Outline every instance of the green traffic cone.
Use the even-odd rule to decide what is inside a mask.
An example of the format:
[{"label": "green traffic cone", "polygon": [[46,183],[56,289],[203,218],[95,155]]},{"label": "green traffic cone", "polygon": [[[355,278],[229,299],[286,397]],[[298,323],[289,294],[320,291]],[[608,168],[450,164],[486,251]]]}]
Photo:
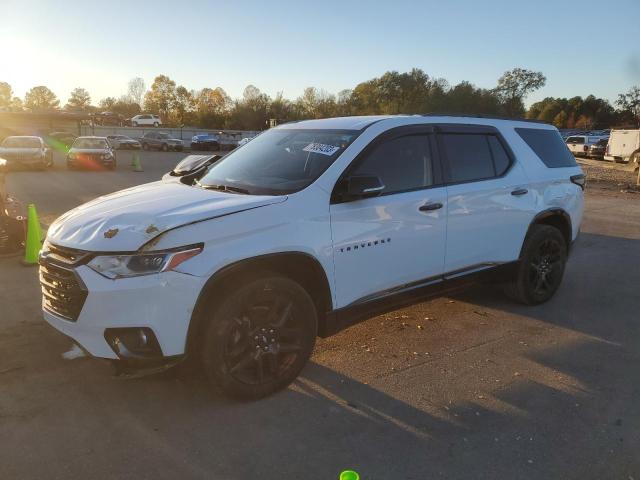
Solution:
[{"label": "green traffic cone", "polygon": [[140,156],[136,153],[134,153],[133,160],[133,171],[136,172],[141,172],[143,171],[139,157]]},{"label": "green traffic cone", "polygon": [[44,238],[44,234],[42,230],[34,204],[28,204],[27,227],[27,232],[24,258],[22,264],[26,266],[38,264],[38,257]]}]

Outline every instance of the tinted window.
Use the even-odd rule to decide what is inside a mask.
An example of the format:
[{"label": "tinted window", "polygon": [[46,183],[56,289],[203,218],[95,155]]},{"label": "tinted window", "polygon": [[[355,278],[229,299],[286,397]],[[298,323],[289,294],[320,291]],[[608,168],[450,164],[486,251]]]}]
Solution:
[{"label": "tinted window", "polygon": [[376,146],[369,154],[348,173],[352,175],[377,175],[385,186],[383,193],[392,193],[421,188],[434,184],[429,139],[427,135],[409,135],[386,141]]},{"label": "tinted window", "polygon": [[487,136],[489,143],[494,162],[496,176],[500,176],[505,173],[509,166],[510,162],[509,157],[502,144],[498,138],[494,136]]},{"label": "tinted window", "polygon": [[487,136],[483,135],[463,134],[444,134],[442,137],[442,143],[448,163],[451,182],[462,182],[490,178],[495,176],[494,166]]},{"label": "tinted window", "polygon": [[569,167],[576,166],[577,164],[575,159],[564,143],[559,133],[555,130],[524,128],[516,128],[515,130],[548,168]]}]

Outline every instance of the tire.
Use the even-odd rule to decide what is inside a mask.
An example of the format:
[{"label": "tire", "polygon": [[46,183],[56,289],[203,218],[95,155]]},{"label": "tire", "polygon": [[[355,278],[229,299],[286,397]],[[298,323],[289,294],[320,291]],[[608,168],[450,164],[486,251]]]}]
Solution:
[{"label": "tire", "polygon": [[132,121],[132,126],[134,127],[138,127],[138,123],[134,121],[133,123]]},{"label": "tire", "polygon": [[163,144],[161,145],[161,149],[163,152],[167,152],[169,149],[169,148],[167,144]]},{"label": "tire", "polygon": [[68,162],[67,162],[66,166],[68,170],[75,170],[75,167],[72,163]]},{"label": "tire", "polygon": [[176,146],[176,151],[181,152],[183,151],[183,147],[182,146],[178,146],[177,148]]},{"label": "tire", "polygon": [[153,126],[157,128],[159,126],[158,122],[154,122],[153,125]]},{"label": "tire", "polygon": [[521,257],[515,279],[509,284],[505,286],[505,292],[511,299],[527,305],[536,305],[548,301],[556,292],[561,282],[564,272],[567,259],[567,244],[562,234],[557,228],[546,225],[534,225],[531,229],[525,240]]},{"label": "tire", "polygon": [[149,145],[147,143],[143,143],[142,145],[142,149],[146,151],[150,150],[149,149]]},{"label": "tire", "polygon": [[286,387],[296,378],[307,362],[313,350],[317,333],[317,313],[313,302],[308,294],[297,282],[281,276],[265,274],[253,280],[237,284],[235,288],[227,288],[215,307],[207,310],[210,314],[201,349],[201,358],[204,370],[210,382],[225,395],[246,400],[255,400],[269,395]]},{"label": "tire", "polygon": [[215,141],[212,145],[212,150],[215,151],[220,151],[220,144],[216,142]]}]

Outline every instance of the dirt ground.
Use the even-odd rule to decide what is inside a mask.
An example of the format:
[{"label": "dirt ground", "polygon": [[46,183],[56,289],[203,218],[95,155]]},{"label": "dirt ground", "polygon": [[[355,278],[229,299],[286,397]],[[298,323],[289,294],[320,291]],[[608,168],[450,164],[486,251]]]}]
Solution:
[{"label": "dirt ground", "polygon": [[[197,372],[179,371],[133,380],[116,380],[107,362],[64,354],[72,349],[72,342],[42,321],[37,270],[20,266],[16,258],[0,259],[0,479],[19,479],[278,479],[282,478],[337,479],[340,471],[352,467],[365,479],[640,479],[640,217],[640,194],[621,192],[616,179],[595,183],[590,174],[582,234],[574,246],[561,289],[550,302],[533,308],[510,303],[496,287],[479,287],[451,298],[442,298],[369,320],[318,343],[311,362],[291,388],[256,403],[237,403],[211,393]],[[155,179],[177,162],[178,154],[146,153],[143,157],[144,173],[131,172],[124,154],[116,172],[66,172],[59,162],[52,172],[14,174],[10,180],[10,191],[22,199],[34,202],[47,220],[96,195]]]}]

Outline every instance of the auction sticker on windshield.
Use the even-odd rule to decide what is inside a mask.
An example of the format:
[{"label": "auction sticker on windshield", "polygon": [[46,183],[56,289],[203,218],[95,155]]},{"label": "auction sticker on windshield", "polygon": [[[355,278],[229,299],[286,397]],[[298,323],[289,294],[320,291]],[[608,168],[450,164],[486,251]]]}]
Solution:
[{"label": "auction sticker on windshield", "polygon": [[331,156],[341,148],[339,147],[325,144],[317,143],[311,143],[302,149],[311,153],[317,153],[329,156]]}]

